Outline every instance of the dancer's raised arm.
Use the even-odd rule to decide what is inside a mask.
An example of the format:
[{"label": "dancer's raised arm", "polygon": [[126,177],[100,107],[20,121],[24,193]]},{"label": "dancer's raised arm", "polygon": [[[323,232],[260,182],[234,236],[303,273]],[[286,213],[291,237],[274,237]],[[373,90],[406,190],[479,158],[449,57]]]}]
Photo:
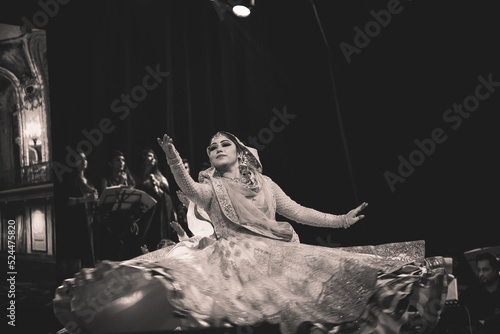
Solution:
[{"label": "dancer's raised arm", "polygon": [[212,192],[211,190],[211,186],[207,184],[202,184],[194,181],[185,168],[182,162],[182,160],[178,152],[173,144],[173,139],[166,134],[164,134],[163,139],[157,138],[159,144],[165,153],[167,160],[167,162],[174,176],[176,182],[182,191],[187,197],[200,206],[205,207],[210,201]]}]

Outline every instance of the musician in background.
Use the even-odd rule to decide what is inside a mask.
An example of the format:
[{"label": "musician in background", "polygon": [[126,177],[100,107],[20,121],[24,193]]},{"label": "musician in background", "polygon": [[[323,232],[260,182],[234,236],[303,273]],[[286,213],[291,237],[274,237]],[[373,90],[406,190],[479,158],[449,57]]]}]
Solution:
[{"label": "musician in background", "polygon": [[126,164],[125,155],[121,151],[117,150],[113,150],[108,161],[109,173],[101,179],[99,192],[101,193],[106,187],[117,186],[126,186],[135,187],[135,181]]},{"label": "musician in background", "polygon": [[[140,252],[140,247],[130,246],[131,231],[130,230],[130,216],[127,211],[112,212],[108,207],[98,206],[96,211],[95,236],[96,256],[98,261],[107,260],[123,260],[130,256],[127,251],[133,251],[133,248],[138,248]],[[124,153],[119,150],[112,150],[107,161],[108,172],[100,179],[99,194],[101,195],[105,188],[117,186],[135,187],[136,182],[128,167]]]},{"label": "musician in background", "polygon": [[167,179],[162,173],[159,168],[156,154],[152,149],[148,148],[141,151],[139,158],[139,167],[135,176],[136,184],[135,188],[143,191],[154,198],[157,202],[155,206],[142,217],[139,226],[141,229],[140,234],[145,233],[140,241],[143,246],[145,245],[149,250],[154,250],[162,239],[172,239],[177,237],[169,224],[177,218],[174,208],[170,186]]},{"label": "musician in background", "polygon": [[66,183],[67,209],[63,214],[63,224],[59,225],[57,233],[61,241],[58,245],[59,258],[62,259],[63,275],[68,277],[82,268],[95,267],[95,261],[93,239],[93,220],[94,208],[98,198],[98,192],[89,179],[85,175],[88,165],[87,158],[84,152],[79,151],[79,156],[74,169],[69,176]]},{"label": "musician in background", "polygon": [[499,274],[500,268],[500,263],[494,255],[487,252],[477,254],[475,259],[476,265],[477,283],[470,286],[464,292],[461,297],[463,304],[467,307],[470,314],[473,325],[478,323],[482,324],[482,328],[485,334],[496,334],[500,333],[500,278]]}]

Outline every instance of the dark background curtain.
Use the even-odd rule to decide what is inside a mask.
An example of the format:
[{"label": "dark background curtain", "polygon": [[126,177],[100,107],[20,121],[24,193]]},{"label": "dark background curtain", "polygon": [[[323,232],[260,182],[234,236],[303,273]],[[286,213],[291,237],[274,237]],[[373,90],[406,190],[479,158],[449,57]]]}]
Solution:
[{"label": "dark background curtain", "polygon": [[[315,1],[333,57],[335,81],[343,123],[339,125],[329,69],[327,49],[309,0],[258,0],[250,17],[241,20],[226,12],[222,18],[209,0],[177,1],[164,0],[84,1],[74,0],[58,6],[58,10],[42,28],[47,30],[53,149],[53,160],[65,164],[67,147],[75,149],[86,138],[81,131],[96,129],[105,117],[115,129],[104,135],[89,155],[89,177],[96,183],[105,171],[108,152],[117,148],[124,152],[130,167],[134,170],[141,149],[151,147],[163,158],[155,139],[166,132],[172,136],[181,155],[190,161],[195,178],[206,157],[205,149],[212,135],[219,130],[230,131],[249,144],[249,136],[256,136],[264,147],[259,153],[266,174],[278,183],[290,197],[303,205],[327,212],[342,214],[364,201],[369,202],[365,219],[348,230],[332,230],[294,225],[304,243],[342,246],[422,239],[426,240],[428,255],[440,255],[498,243],[497,225],[498,151],[499,87],[454,131],[443,119],[444,112],[475,93],[479,75],[500,83],[498,36],[500,25],[492,3],[467,1],[400,1],[400,10],[348,63],[339,46],[342,41],[354,45],[355,26],[364,31],[365,23],[375,20],[370,12],[385,9],[392,1]],[[417,147],[414,141],[428,139],[435,128],[442,128],[447,137],[403,183],[397,183],[392,192],[384,175],[388,171],[397,174],[400,155],[407,159]],[[17,2],[2,10],[3,23],[23,25],[23,16],[31,20],[41,9],[39,2]],[[161,71],[164,76],[153,90],[140,90],[149,68]],[[340,130],[341,125],[345,131],[355,184],[354,190]],[[280,131],[262,130],[271,128],[277,113],[289,116]],[[125,114],[123,95],[134,93],[137,98]],[[160,158],[161,170],[173,181],[165,161]],[[65,208],[62,203],[56,203],[56,214]],[[57,202],[59,185],[56,176],[55,197]]]}]

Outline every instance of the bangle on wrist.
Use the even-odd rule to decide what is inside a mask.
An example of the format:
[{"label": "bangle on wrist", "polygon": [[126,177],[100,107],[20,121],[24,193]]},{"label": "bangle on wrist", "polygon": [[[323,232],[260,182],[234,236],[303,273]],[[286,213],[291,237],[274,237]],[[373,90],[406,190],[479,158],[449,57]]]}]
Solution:
[{"label": "bangle on wrist", "polygon": [[172,158],[167,157],[167,162],[170,166],[178,164],[178,163],[182,160],[177,156]]},{"label": "bangle on wrist", "polygon": [[341,226],[346,229],[351,226],[349,225],[351,224],[349,224],[347,215],[342,215],[342,221]]}]

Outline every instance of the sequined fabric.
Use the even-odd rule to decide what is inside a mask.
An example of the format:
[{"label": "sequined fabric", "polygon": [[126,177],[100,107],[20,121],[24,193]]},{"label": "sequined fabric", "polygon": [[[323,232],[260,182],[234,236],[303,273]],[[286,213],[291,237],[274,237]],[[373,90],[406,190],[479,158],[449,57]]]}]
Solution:
[{"label": "sequined fabric", "polygon": [[[421,241],[358,247],[356,253],[353,249],[329,248],[274,240],[251,235],[243,237],[223,238],[204,245],[195,241],[181,243],[171,249],[162,249],[127,262],[127,264],[146,268],[151,265],[165,269],[182,292],[183,298],[169,300],[177,310],[190,316],[181,320],[184,329],[225,324],[244,326],[258,324],[264,321],[280,324],[283,333],[294,333],[299,325],[304,322],[335,324],[340,328],[357,328],[353,333],[376,333],[376,329],[385,328],[383,333],[397,333],[406,320],[404,315],[411,302],[422,305],[413,295],[426,284],[425,268],[421,267],[423,246]],[[428,297],[431,290],[436,294],[433,303],[444,304],[443,293],[445,285],[439,284],[423,294]],[[409,250],[407,262],[400,260],[400,248]],[[446,280],[446,273],[438,271],[432,274]],[[422,306],[422,314],[428,313]],[[387,258],[375,254],[386,254]]]}]

